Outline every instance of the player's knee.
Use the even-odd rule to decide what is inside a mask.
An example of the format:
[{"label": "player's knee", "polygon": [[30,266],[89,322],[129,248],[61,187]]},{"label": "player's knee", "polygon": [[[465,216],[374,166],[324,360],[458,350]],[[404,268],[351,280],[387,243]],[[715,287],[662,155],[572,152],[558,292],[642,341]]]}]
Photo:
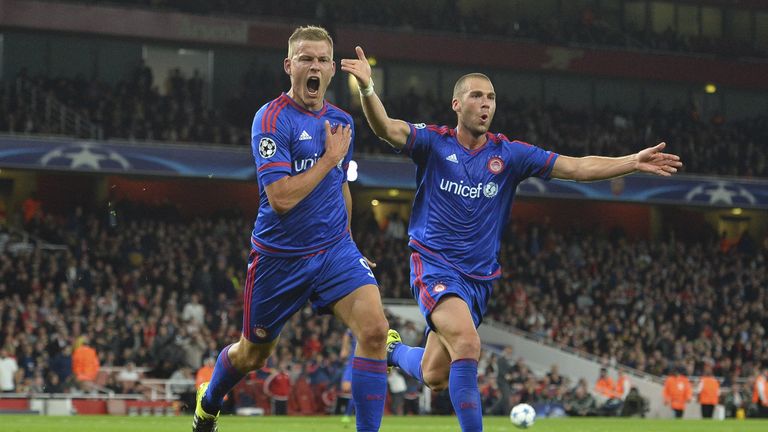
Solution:
[{"label": "player's knee", "polygon": [[389,325],[386,319],[382,319],[374,321],[368,322],[360,327],[358,338],[358,343],[371,350],[383,349],[385,347]]},{"label": "player's knee", "polygon": [[434,391],[442,391],[448,388],[448,383],[449,375],[443,371],[434,371],[426,370],[422,372],[423,376],[423,380],[424,384]]},{"label": "player's knee", "polygon": [[458,339],[451,344],[454,357],[452,360],[465,359],[479,359],[481,348],[481,343],[478,337],[474,337],[474,335],[468,335]]},{"label": "player's knee", "polygon": [[234,368],[241,372],[247,372],[259,369],[265,366],[267,358],[269,357],[270,352],[264,353],[260,350],[252,349],[250,350],[244,349],[243,345],[236,348],[234,344],[228,353],[230,362]]}]

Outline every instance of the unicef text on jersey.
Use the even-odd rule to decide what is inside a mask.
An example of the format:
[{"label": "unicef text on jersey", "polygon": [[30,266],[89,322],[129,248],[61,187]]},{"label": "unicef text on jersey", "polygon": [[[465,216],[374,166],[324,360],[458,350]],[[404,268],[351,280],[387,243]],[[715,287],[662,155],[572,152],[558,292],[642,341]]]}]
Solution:
[{"label": "unicef text on jersey", "polygon": [[493,198],[498,193],[498,187],[496,183],[490,182],[483,186],[483,183],[478,183],[477,186],[464,185],[462,180],[458,183],[450,181],[441,178],[440,189],[463,197],[474,198],[472,199],[481,197],[481,194],[487,198]]}]

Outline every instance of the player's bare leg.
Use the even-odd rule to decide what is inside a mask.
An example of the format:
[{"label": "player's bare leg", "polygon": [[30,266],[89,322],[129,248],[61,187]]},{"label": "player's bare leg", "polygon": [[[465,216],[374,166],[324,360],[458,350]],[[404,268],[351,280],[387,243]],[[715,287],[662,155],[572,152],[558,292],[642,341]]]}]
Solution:
[{"label": "player's bare leg", "polygon": [[236,369],[244,373],[259,369],[265,365],[267,360],[274,350],[279,340],[279,337],[270,342],[262,344],[253,343],[241,335],[240,340],[231,346],[228,352],[231,363]]},{"label": "player's bare leg", "polygon": [[203,383],[198,390],[195,412],[193,418],[193,432],[216,432],[218,415],[224,397],[244,375],[251,371],[263,367],[276,346],[279,338],[264,344],[257,344],[251,342],[241,335],[240,340],[236,343],[225,347],[220,354],[210,383]]},{"label": "player's bare leg", "polygon": [[357,431],[378,431],[383,413],[386,394],[386,341],[388,325],[382,306],[378,287],[374,285],[364,285],[335,303],[333,307],[333,313],[348,326],[357,339],[357,343],[353,360],[352,385],[352,393],[356,411]]},{"label": "player's bare leg", "polygon": [[[463,432],[482,431],[482,406],[477,381],[477,364],[480,356],[481,342],[467,304],[459,297],[451,296],[442,298],[430,314],[430,318],[436,330],[437,335],[441,343],[448,352],[451,360],[450,367],[447,375],[448,387],[452,403]],[[436,386],[444,386],[445,379],[444,358],[444,353],[440,353],[436,348],[432,350],[441,357],[427,358],[426,350],[424,356],[428,362],[425,369],[424,361],[422,361],[423,374],[425,383],[429,380]]]},{"label": "player's bare leg", "polygon": [[438,335],[435,331],[430,331],[427,337],[421,364],[423,383],[431,389],[435,391],[442,391],[448,388],[448,383],[451,361],[451,357],[449,352]]}]

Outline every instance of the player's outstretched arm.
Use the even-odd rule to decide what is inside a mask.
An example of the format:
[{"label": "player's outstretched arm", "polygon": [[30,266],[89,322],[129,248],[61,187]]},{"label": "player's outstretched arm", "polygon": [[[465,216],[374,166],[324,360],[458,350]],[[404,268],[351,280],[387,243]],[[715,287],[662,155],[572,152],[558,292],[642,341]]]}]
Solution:
[{"label": "player's outstretched arm", "polygon": [[351,140],[351,126],[337,127],[335,131],[331,131],[330,123],[326,119],[325,124],[326,135],[324,155],[310,169],[296,176],[286,176],[265,187],[265,191],[271,207],[279,214],[283,214],[289,211],[308,195],[322,180],[327,174],[339,164],[347,154]]},{"label": "player's outstretched arm", "polygon": [[355,76],[360,90],[361,102],[365,116],[371,128],[378,137],[386,141],[395,148],[402,148],[407,142],[410,132],[410,127],[403,121],[389,118],[385,108],[374,90],[370,66],[362,48],[356,46],[357,59],[341,59],[341,69]]},{"label": "player's outstretched arm", "polygon": [[647,148],[635,154],[619,157],[589,156],[578,158],[559,155],[553,167],[552,178],[580,181],[597,181],[621,176],[636,172],[643,172],[663,176],[671,176],[683,165],[678,155],[661,152],[667,145],[663,142],[655,146]]}]

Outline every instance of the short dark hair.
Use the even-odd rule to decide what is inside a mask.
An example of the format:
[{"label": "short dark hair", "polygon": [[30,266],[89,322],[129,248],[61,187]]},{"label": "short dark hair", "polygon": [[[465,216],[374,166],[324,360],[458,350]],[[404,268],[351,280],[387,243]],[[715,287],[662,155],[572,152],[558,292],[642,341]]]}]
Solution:
[{"label": "short dark hair", "polygon": [[465,75],[464,75],[457,80],[454,87],[453,94],[453,98],[456,99],[460,97],[460,95],[466,92],[465,86],[465,82],[469,79],[474,78],[484,79],[490,82],[490,78],[486,75],[481,73],[470,73]]}]

